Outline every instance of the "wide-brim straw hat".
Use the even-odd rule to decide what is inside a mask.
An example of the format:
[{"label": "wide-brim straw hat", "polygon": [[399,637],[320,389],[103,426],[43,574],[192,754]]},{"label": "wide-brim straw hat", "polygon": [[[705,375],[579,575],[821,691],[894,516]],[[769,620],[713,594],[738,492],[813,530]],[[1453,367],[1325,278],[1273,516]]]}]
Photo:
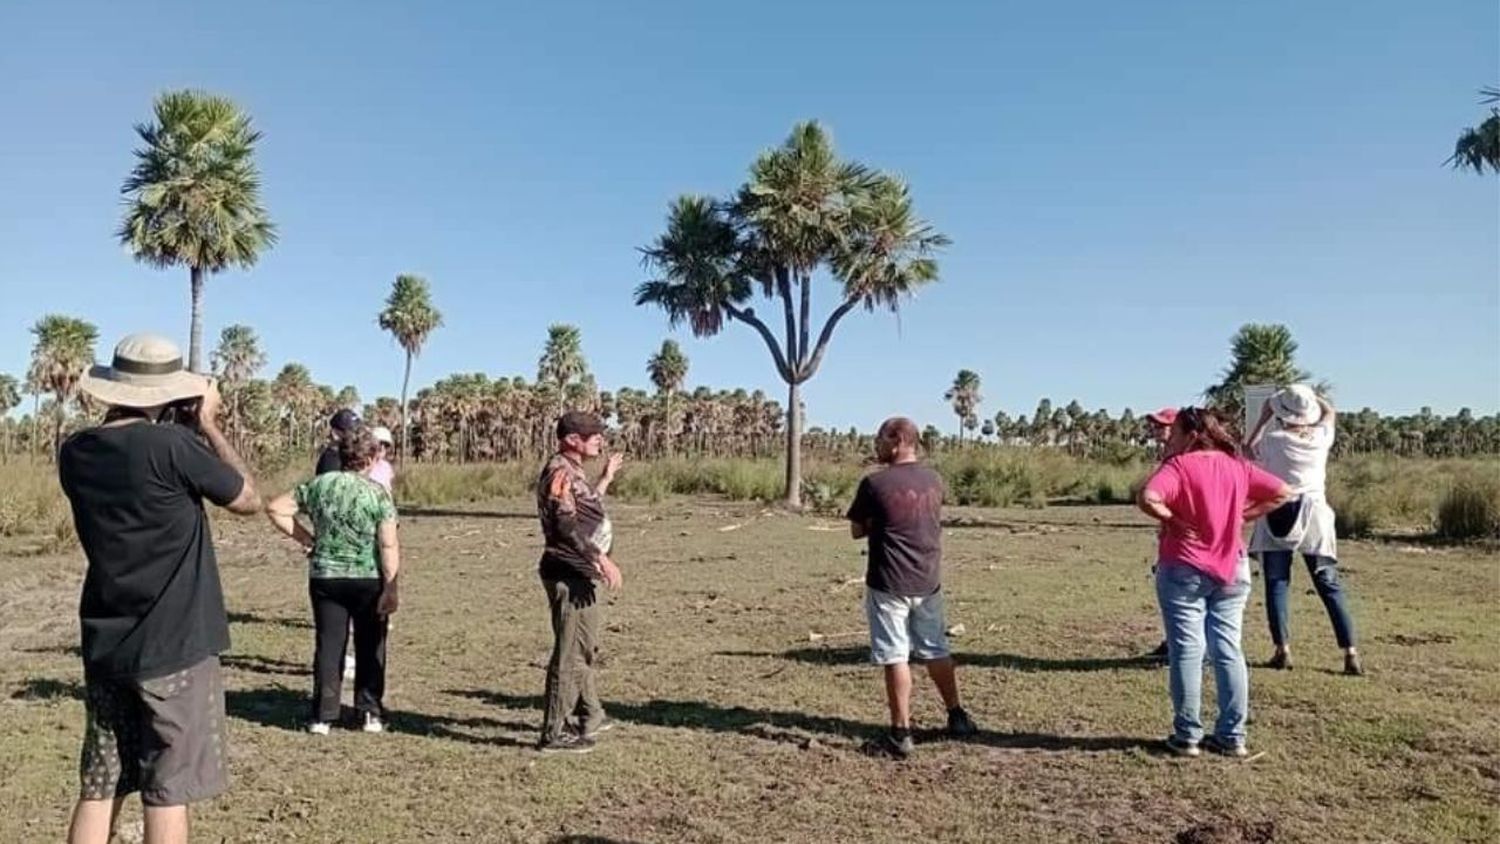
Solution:
[{"label": "wide-brim straw hat", "polygon": [[1321,417],[1322,413],[1315,391],[1305,384],[1294,384],[1283,389],[1274,394],[1269,401],[1274,415],[1281,422],[1286,425],[1303,426],[1315,424]]},{"label": "wide-brim straw hat", "polygon": [[79,385],[84,392],[109,405],[139,408],[154,407],[203,396],[209,383],[205,377],[185,370],[180,350],[173,342],[159,335],[140,333],[127,336],[116,346],[111,364],[92,366]]}]

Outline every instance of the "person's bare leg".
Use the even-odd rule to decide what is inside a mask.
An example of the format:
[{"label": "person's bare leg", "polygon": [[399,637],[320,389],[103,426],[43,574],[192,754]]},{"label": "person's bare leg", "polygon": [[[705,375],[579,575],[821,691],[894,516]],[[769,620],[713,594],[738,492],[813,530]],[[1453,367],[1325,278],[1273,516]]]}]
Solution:
[{"label": "person's bare leg", "polygon": [[930,661],[926,665],[928,673],[938,690],[946,709],[952,710],[961,706],[956,678],[955,662],[950,656]]},{"label": "person's bare leg", "polygon": [[160,807],[147,806],[144,810],[144,844],[187,844],[189,837],[188,807],[185,805]]},{"label": "person's bare leg", "polygon": [[892,729],[908,729],[910,721],[909,712],[912,681],[909,666],[905,663],[884,666],[884,676]]},{"label": "person's bare leg", "polygon": [[114,825],[124,801],[122,797],[111,800],[98,800],[80,799],[75,806],[72,816],[67,840],[69,844],[106,844],[113,830]]}]

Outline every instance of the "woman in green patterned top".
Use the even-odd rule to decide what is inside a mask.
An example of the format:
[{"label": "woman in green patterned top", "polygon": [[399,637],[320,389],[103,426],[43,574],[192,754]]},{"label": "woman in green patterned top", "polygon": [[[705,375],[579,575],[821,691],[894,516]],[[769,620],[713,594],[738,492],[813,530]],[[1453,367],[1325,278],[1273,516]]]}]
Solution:
[{"label": "woman in green patterned top", "polygon": [[[274,526],[308,550],[310,595],[316,631],[312,712],[309,732],[325,736],[340,713],[342,666],[352,619],[355,654],[355,702],[365,732],[383,732],[387,618],[398,608],[397,575],[400,564],[395,507],[388,492],[362,473],[378,455],[378,446],[367,428],[360,427],[339,444],[343,470],[320,475],[273,500],[267,509]],[[311,531],[295,518],[302,513],[311,525]]]}]

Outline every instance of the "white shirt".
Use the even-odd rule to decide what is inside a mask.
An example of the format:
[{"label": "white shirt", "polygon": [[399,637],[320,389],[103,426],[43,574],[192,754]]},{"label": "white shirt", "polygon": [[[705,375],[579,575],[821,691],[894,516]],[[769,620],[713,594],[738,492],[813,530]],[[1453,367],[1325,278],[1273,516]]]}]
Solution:
[{"label": "white shirt", "polygon": [[1258,519],[1251,538],[1250,553],[1259,554],[1268,551],[1292,551],[1337,558],[1335,513],[1326,501],[1326,477],[1328,457],[1335,438],[1334,425],[1326,423],[1299,429],[1287,429],[1280,426],[1264,434],[1257,448],[1259,464],[1267,471],[1285,481],[1302,501],[1298,521],[1284,538],[1272,535],[1264,518]]},{"label": "white shirt", "polygon": [[1325,492],[1328,457],[1335,438],[1334,425],[1326,423],[1302,429],[1288,429],[1280,427],[1279,422],[1276,428],[1264,434],[1257,448],[1260,465],[1266,470],[1286,482],[1295,494],[1300,495]]}]

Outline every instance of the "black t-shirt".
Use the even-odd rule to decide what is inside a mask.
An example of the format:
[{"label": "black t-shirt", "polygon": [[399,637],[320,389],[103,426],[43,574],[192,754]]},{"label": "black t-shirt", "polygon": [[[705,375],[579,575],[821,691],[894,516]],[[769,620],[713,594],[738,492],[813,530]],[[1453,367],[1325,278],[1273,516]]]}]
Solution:
[{"label": "black t-shirt", "polygon": [[319,475],[343,470],[342,458],[337,444],[329,444],[321,452],[317,463],[315,473]]},{"label": "black t-shirt", "polygon": [[900,596],[917,597],[933,594],[940,586],[941,542],[941,507],[945,489],[941,477],[929,467],[916,462],[889,466],[862,479],[848,513],[849,520],[866,526],[869,550],[866,583],[869,587]]},{"label": "black t-shirt", "polygon": [[220,459],[190,430],[179,425],[136,422],[86,430],[70,438],[60,450],[59,471],[62,487],[70,501],[78,535],[88,563],[79,605],[85,671],[92,676],[146,679],[180,670],[229,648],[228,625],[217,565],[202,498],[224,507],[238,497],[245,483],[236,470]]}]

